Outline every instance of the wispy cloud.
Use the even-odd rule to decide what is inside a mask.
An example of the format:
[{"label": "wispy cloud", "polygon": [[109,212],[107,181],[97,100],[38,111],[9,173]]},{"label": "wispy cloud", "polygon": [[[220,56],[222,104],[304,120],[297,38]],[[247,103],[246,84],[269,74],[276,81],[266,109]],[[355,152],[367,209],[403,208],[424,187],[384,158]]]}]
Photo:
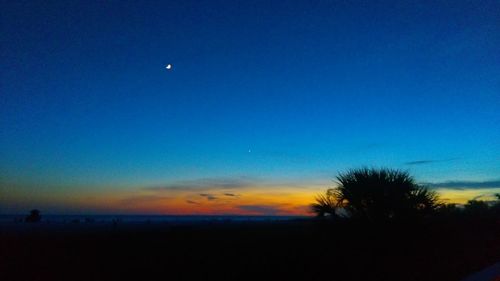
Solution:
[{"label": "wispy cloud", "polygon": [[472,198],[472,200],[479,200],[481,198],[488,196],[488,194],[482,194],[478,195]]},{"label": "wispy cloud", "polygon": [[406,162],[403,164],[408,165],[421,165],[432,164],[442,162],[446,162],[453,161],[458,159],[460,158],[449,158],[447,159],[428,159],[418,160]]},{"label": "wispy cloud", "polygon": [[205,193],[201,193],[203,194],[199,194],[199,196],[204,197],[208,200],[216,200],[219,198],[213,194]]},{"label": "wispy cloud", "polygon": [[198,205],[201,203],[194,201],[190,200],[186,200],[186,203],[190,204],[194,204]]},{"label": "wispy cloud", "polygon": [[450,181],[434,183],[431,182],[427,183],[423,183],[423,184],[432,188],[442,188],[462,190],[465,189],[470,189],[493,188],[500,188],[500,180],[492,180],[490,181]]}]

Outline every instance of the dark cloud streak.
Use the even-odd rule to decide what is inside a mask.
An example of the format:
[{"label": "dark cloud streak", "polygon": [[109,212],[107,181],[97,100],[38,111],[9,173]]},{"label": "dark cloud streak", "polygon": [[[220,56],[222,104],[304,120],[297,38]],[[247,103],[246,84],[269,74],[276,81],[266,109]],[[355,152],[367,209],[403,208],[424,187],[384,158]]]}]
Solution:
[{"label": "dark cloud streak", "polygon": [[436,183],[422,183],[425,185],[432,188],[444,188],[461,190],[464,189],[469,189],[492,188],[500,188],[500,180],[493,180],[491,181],[451,181]]},{"label": "dark cloud streak", "polygon": [[198,194],[201,196],[206,198],[206,199],[211,201],[212,200],[216,200],[219,198],[213,194],[203,193],[202,194]]},{"label": "dark cloud streak", "polygon": [[239,195],[231,193],[224,193],[225,196],[234,197],[238,197]]},{"label": "dark cloud streak", "polygon": [[418,160],[406,162],[403,164],[408,165],[421,165],[432,164],[442,162],[446,162],[453,161],[458,159],[460,158],[449,158],[447,159],[430,159]]}]

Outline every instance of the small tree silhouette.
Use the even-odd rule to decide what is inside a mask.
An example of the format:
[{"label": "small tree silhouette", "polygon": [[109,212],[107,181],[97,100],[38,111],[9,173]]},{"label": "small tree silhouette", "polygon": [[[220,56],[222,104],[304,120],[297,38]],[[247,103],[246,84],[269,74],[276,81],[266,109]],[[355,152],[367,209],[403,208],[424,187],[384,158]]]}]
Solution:
[{"label": "small tree silhouette", "polygon": [[[344,208],[352,218],[358,218],[374,221],[415,218],[427,215],[434,212],[439,207],[437,194],[420,185],[416,184],[414,178],[404,171],[389,169],[374,169],[362,168],[348,171],[337,176],[338,186],[327,191],[326,198],[330,192],[332,202],[336,202],[336,206]],[[316,205],[324,206],[321,201],[317,199]]]},{"label": "small tree silhouette", "polygon": [[26,222],[39,222],[41,219],[40,211],[36,209],[34,209],[30,211],[30,215],[28,215],[25,219]]},{"label": "small tree silhouette", "polygon": [[479,200],[469,200],[464,206],[464,212],[467,216],[476,217],[485,217],[489,215],[490,207],[487,202]]}]

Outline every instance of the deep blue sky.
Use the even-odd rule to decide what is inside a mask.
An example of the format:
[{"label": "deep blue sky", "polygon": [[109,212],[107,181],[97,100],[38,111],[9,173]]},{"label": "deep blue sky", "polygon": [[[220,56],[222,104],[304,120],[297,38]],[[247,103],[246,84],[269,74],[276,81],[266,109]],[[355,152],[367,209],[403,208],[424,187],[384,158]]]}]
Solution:
[{"label": "deep blue sky", "polygon": [[[47,192],[83,190],[92,186],[107,186],[108,191],[206,178],[252,178],[275,183],[330,181],[338,171],[362,165],[386,166],[410,170],[422,182],[498,180],[500,173],[500,1],[263,1],[3,1],[0,5],[1,72],[0,89],[0,173],[3,188],[24,195],[43,189]],[[164,68],[167,63],[174,64],[171,72]]]}]

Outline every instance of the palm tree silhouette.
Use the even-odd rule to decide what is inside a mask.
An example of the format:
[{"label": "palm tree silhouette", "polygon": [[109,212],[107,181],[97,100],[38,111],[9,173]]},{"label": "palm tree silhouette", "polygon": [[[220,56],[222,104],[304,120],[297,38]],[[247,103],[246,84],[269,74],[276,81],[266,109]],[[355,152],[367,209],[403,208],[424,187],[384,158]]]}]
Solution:
[{"label": "palm tree silhouette", "polygon": [[311,208],[312,212],[316,214],[319,217],[326,217],[324,216],[336,217],[337,202],[331,188],[324,194],[320,194],[315,198],[316,202],[311,204]]},{"label": "palm tree silhouette", "polygon": [[[328,190],[326,197],[330,193],[333,201],[336,201],[336,206],[342,208],[348,213],[351,218],[358,218],[373,221],[403,219],[413,218],[427,215],[432,213],[439,207],[437,194],[423,186],[417,184],[412,176],[408,172],[391,169],[362,168],[350,170],[337,176],[338,186]],[[321,201],[317,199],[316,204],[321,205]]]}]

